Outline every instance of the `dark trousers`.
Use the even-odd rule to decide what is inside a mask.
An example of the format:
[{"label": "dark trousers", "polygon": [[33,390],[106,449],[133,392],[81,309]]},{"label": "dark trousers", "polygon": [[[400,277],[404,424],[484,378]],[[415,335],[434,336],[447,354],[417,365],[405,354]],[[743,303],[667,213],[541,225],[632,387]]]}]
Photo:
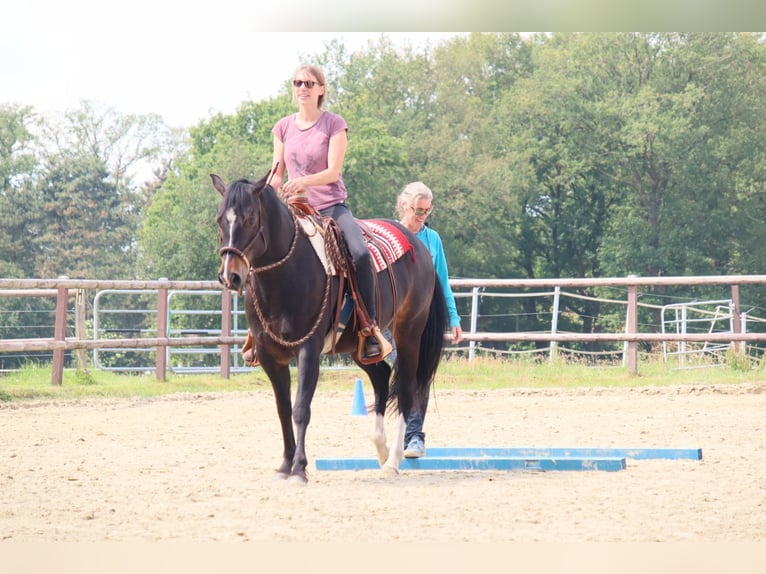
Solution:
[{"label": "dark trousers", "polygon": [[372,260],[362,233],[356,220],[349,209],[345,204],[337,204],[319,211],[321,215],[332,217],[338,224],[342,232],[354,265],[358,290],[371,321],[376,324],[376,306],[374,286],[374,270]]},{"label": "dark trousers", "polygon": [[405,449],[411,438],[418,437],[425,443],[425,433],[422,431],[429,398],[427,394],[422,401],[421,410],[413,409],[408,416],[406,424],[404,444]]}]

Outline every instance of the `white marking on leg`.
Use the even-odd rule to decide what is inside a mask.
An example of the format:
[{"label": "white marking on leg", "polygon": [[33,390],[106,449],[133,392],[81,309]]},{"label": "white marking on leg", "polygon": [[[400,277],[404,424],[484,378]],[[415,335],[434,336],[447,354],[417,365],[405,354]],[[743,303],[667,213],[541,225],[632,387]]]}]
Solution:
[{"label": "white marking on leg", "polygon": [[406,429],[406,419],[401,412],[398,418],[398,423],[393,445],[389,450],[388,458],[382,469],[385,476],[393,476],[398,475],[400,464],[403,458],[404,447],[403,443]]},{"label": "white marking on leg", "polygon": [[380,414],[375,415],[373,425],[373,431],[370,437],[376,448],[379,463],[382,467],[387,460],[389,455],[388,447],[386,443],[385,424],[384,416]]}]

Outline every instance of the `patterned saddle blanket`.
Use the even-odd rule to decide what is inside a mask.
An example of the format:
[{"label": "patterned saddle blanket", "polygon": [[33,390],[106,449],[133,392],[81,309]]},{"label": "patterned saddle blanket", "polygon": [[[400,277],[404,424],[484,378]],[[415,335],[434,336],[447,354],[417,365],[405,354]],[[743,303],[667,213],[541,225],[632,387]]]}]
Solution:
[{"label": "patterned saddle blanket", "polygon": [[[409,252],[414,256],[414,247],[401,230],[391,220],[377,219],[358,220],[369,249],[376,272],[380,272]],[[317,255],[322,262],[328,274],[335,275],[337,272],[332,263],[327,257],[324,240],[317,223],[312,217],[300,214],[297,217],[305,235],[309,238]]]}]

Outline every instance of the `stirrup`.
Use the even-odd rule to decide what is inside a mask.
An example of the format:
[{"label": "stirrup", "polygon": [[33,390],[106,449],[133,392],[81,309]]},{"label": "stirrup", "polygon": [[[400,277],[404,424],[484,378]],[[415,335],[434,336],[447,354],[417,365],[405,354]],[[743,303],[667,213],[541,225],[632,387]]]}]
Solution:
[{"label": "stirrup", "polygon": [[[359,334],[358,348],[357,352],[360,363],[365,364],[371,364],[383,361],[386,357],[392,353],[393,349],[392,345],[383,335],[378,326],[374,326],[367,330],[369,333],[366,337],[361,331]],[[367,342],[371,338],[376,338],[380,352],[373,354],[367,354],[368,348]]]},{"label": "stirrup", "polygon": [[259,365],[259,361],[257,357],[252,334],[250,330],[248,330],[247,337],[245,342],[242,347],[240,352],[242,357],[246,364],[251,367],[255,367]]}]

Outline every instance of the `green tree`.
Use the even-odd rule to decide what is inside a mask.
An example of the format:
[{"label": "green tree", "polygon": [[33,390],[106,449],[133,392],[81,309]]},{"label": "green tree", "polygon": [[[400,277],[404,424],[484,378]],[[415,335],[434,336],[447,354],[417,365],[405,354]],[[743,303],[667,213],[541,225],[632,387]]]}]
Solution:
[{"label": "green tree", "polygon": [[613,274],[636,273],[646,275],[724,274],[730,271],[741,234],[742,201],[754,197],[744,190],[758,188],[758,179],[753,177],[754,159],[764,157],[764,113],[762,92],[764,85],[763,48],[751,34],[659,34],[630,36],[637,57],[632,64],[633,91],[622,95],[623,124],[619,135],[622,151],[614,170],[628,192],[625,203],[611,216],[608,241],[603,244],[600,255],[606,270]]},{"label": "green tree", "polygon": [[37,241],[36,274],[42,277],[55,277],[61,275],[80,278],[96,279],[106,277],[112,279],[130,279],[135,277],[133,259],[134,230],[137,224],[137,216],[130,203],[124,201],[117,187],[109,181],[107,168],[95,158],[55,156],[47,167],[45,177],[40,182],[39,192],[42,204],[37,223],[39,234]]},{"label": "green tree", "polygon": [[619,123],[611,106],[609,83],[593,72],[593,37],[579,37],[575,35],[560,35],[537,48],[535,55],[536,68],[533,75],[519,82],[500,105],[495,124],[507,127],[506,145],[511,187],[520,199],[514,215],[519,233],[519,266],[527,277],[593,277],[602,275],[597,255],[609,213],[622,199],[622,192],[611,176],[616,144],[612,135]]},{"label": "green tree", "polygon": [[[0,277],[24,278],[34,276],[35,248],[35,229],[32,222],[40,207],[32,185],[38,168],[38,159],[35,153],[36,139],[33,132],[37,119],[30,107],[10,106],[0,106]],[[39,325],[50,325],[52,306],[50,299],[37,297],[0,297],[0,338],[4,339],[51,336],[50,329]],[[0,357],[0,368],[5,369],[17,368],[31,357],[4,353]]]},{"label": "green tree", "polygon": [[0,106],[0,277],[20,277],[29,276],[32,271],[32,234],[26,229],[29,216],[35,212],[34,196],[30,191],[30,184],[33,180],[38,161],[34,153],[35,138],[32,131],[36,119],[30,107]]},{"label": "green tree", "polygon": [[[587,72],[588,62],[573,57],[572,36],[562,35],[535,46],[531,73],[519,79],[491,111],[491,125],[496,133],[492,139],[501,148],[507,194],[505,214],[508,243],[515,248],[504,251],[510,262],[507,268],[526,277],[592,277],[601,275],[597,252],[609,212],[620,196],[607,175],[613,118],[603,109],[607,93],[603,84]],[[598,302],[586,299],[568,298],[558,326],[565,330],[594,331],[594,317],[598,316]],[[530,330],[549,328],[551,299],[530,297],[520,300],[522,319],[517,327]]]},{"label": "green tree", "polygon": [[[504,91],[529,70],[528,52],[517,34],[474,34],[467,38],[458,38],[432,49],[415,50],[407,46],[397,49],[384,37],[364,51],[350,56],[336,45],[324,61],[337,79],[332,93],[338,92],[334,103],[350,124],[350,142],[344,179],[350,184],[350,202],[360,216],[392,216],[397,195],[403,186],[411,181],[423,180],[435,191],[437,208],[431,220],[440,230],[455,273],[482,276],[507,269],[507,258],[501,255],[512,247],[501,232],[505,229],[508,194],[504,193],[505,167],[494,141],[489,141],[489,113]],[[486,250],[487,241],[498,245],[497,249]]]},{"label": "green tree", "polygon": [[28,252],[31,271],[46,277],[61,275],[90,278],[135,278],[135,234],[146,198],[158,184],[155,180],[140,190],[136,180],[141,172],[147,178],[153,162],[159,162],[160,166],[154,170],[154,178],[160,182],[172,165],[172,155],[183,151],[183,134],[167,130],[158,116],[121,115],[112,109],[93,102],[83,102],[80,108],[66,112],[62,117],[42,118],[38,126],[39,134],[37,156],[39,167],[29,182],[24,211],[26,216],[25,231],[32,245]]},{"label": "green tree", "polygon": [[430,73],[422,80],[433,89],[429,111],[429,130],[420,136],[413,134],[410,156],[416,170],[411,179],[418,178],[427,183],[436,195],[432,223],[442,235],[453,275],[478,277],[517,276],[517,225],[513,218],[518,199],[511,182],[512,173],[508,168],[508,126],[496,116],[503,100],[519,81],[532,72],[529,50],[518,34],[474,34],[466,38],[458,37],[439,46],[434,52]]},{"label": "green tree", "polygon": [[140,264],[143,274],[154,278],[161,277],[183,280],[211,280],[215,278],[220,261],[218,254],[218,231],[215,219],[220,198],[211,185],[210,174],[215,173],[227,181],[240,178],[259,179],[271,169],[272,153],[271,129],[278,118],[293,110],[288,95],[284,95],[261,103],[244,102],[233,116],[217,115],[190,130],[190,154],[178,162],[175,169],[152,198],[138,233]]},{"label": "green tree", "polygon": [[385,124],[374,118],[358,118],[347,120],[353,127],[353,135],[349,135],[349,145],[344,165],[344,181],[349,193],[348,203],[356,218],[394,218],[394,201],[406,175],[406,150],[403,142],[389,134]]},{"label": "green tree", "polygon": [[139,185],[136,181],[138,171],[150,171],[152,164],[168,165],[169,159],[168,153],[176,154],[183,149],[183,134],[167,127],[161,117],[155,114],[141,115],[120,113],[114,109],[97,101],[81,101],[80,107],[65,112],[62,118],[44,122],[42,137],[50,154],[70,155],[94,158],[98,160],[107,168],[109,181],[122,190],[135,190]]},{"label": "green tree", "polygon": [[31,107],[23,107],[15,105],[0,105],[0,191],[5,191],[31,175],[37,163],[33,148],[35,141],[32,128],[35,118]]}]

